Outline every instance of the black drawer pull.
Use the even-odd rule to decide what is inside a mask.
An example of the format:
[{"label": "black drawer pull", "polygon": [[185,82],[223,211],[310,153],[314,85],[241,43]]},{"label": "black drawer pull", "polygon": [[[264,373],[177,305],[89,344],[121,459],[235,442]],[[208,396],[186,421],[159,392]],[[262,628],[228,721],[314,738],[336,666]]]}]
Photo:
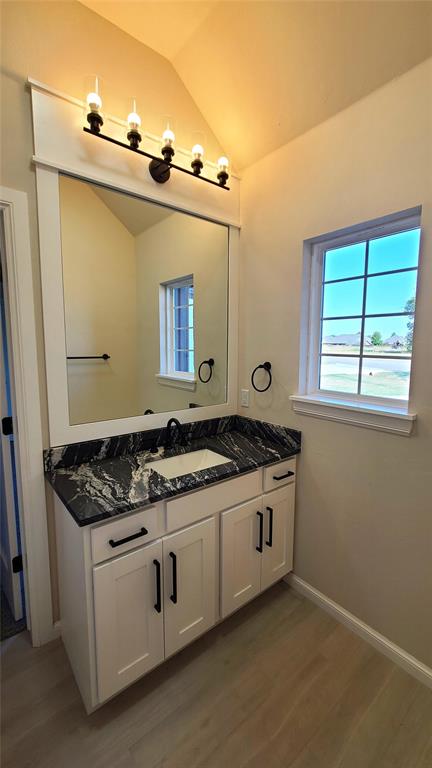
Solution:
[{"label": "black drawer pull", "polygon": [[156,558],[152,561],[156,568],[156,602],[154,605],[155,610],[159,613],[161,613],[161,567],[160,563]]},{"label": "black drawer pull", "polygon": [[264,552],[263,551],[263,536],[264,520],[264,516],[262,512],[258,511],[257,510],[257,514],[259,518],[259,544],[260,545],[256,546],[256,550],[260,553]]},{"label": "black drawer pull", "polygon": [[148,534],[148,530],[143,526],[140,531],[136,533],[122,539],[118,540],[110,539],[109,542],[110,546],[113,548],[117,547],[134,540]]},{"label": "black drawer pull", "polygon": [[170,596],[171,601],[175,604],[177,603],[177,557],[175,553],[171,552],[170,551],[169,555],[172,559],[172,593]]},{"label": "black drawer pull", "polygon": [[278,481],[289,477],[294,476],[295,473],[291,471],[288,471],[288,472],[280,476],[273,476],[273,480]]},{"label": "black drawer pull", "polygon": [[271,548],[273,543],[273,509],[267,505],[266,509],[268,510],[269,514],[269,531],[268,538],[266,541],[266,545]]}]

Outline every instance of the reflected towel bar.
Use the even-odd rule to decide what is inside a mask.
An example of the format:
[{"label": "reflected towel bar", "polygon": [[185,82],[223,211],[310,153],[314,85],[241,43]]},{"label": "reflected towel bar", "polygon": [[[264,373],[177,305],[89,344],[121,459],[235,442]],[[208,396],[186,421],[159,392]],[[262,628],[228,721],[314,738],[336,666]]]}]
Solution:
[{"label": "reflected towel bar", "polygon": [[101,359],[105,360],[105,361],[110,359],[110,355],[106,353],[105,353],[101,355],[89,356],[67,356],[67,359],[70,360],[93,359]]}]

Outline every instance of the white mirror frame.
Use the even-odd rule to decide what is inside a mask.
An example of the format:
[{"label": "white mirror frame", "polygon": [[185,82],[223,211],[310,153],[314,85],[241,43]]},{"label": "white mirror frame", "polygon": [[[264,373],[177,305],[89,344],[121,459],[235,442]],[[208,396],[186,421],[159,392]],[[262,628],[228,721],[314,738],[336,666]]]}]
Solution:
[{"label": "white mirror frame", "polygon": [[[164,426],[172,415],[184,423],[234,414],[237,408],[238,348],[239,191],[239,178],[231,175],[229,192],[201,182],[182,173],[175,173],[167,185],[158,185],[150,178],[147,165],[141,157],[111,144],[106,144],[83,132],[84,102],[29,78],[31,88],[36,175],[46,368],[50,447],[135,432]],[[82,180],[90,181],[224,225],[229,227],[228,355],[227,398],[224,404],[74,425],[69,424],[69,412],[60,220],[59,173],[64,173]],[[105,114],[106,133],[124,141],[126,122]],[[161,140],[148,134],[144,138],[155,155],[159,152]],[[185,168],[190,161],[190,153],[178,147],[175,151]],[[207,174],[216,172],[216,167],[209,162],[205,169]]]},{"label": "white mirror frame", "polygon": [[[130,433],[164,426],[172,415],[182,422],[197,421],[236,413],[237,377],[238,299],[238,267],[239,229],[229,225],[229,251],[228,332],[227,401],[221,404],[110,420],[73,425],[69,424],[69,413],[66,346],[60,218],[59,173],[57,169],[40,166],[36,169],[43,309],[50,445],[55,446]],[[189,212],[197,215],[196,211]]]}]

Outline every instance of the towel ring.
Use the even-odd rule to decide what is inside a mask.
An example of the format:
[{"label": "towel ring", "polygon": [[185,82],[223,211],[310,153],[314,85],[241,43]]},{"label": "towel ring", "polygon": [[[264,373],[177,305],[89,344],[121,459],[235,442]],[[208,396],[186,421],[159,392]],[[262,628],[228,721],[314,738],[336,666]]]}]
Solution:
[{"label": "towel ring", "polygon": [[[251,377],[251,382],[254,389],[258,392],[263,392],[267,391],[270,387],[272,383],[271,363],[267,361],[262,364],[258,365],[253,371]],[[262,389],[258,388],[254,383],[254,379],[256,372],[261,369],[264,369],[268,374],[269,380],[267,385]]]},{"label": "towel ring", "polygon": [[[208,383],[212,377],[213,373],[213,367],[215,362],[213,358],[209,358],[208,360],[205,360],[200,363],[198,370],[198,376],[201,382],[204,383]],[[209,374],[208,378],[204,379],[201,374],[201,370],[203,365],[208,365],[209,367]]]}]

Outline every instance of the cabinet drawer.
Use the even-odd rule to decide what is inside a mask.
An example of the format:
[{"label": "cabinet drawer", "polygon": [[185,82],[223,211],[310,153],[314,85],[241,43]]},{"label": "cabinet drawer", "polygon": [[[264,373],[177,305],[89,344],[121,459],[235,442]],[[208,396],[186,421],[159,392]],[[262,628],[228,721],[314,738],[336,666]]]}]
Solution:
[{"label": "cabinet drawer", "polygon": [[265,493],[288,483],[295,481],[296,469],[296,458],[294,457],[277,464],[264,468],[264,485],[263,489]]},{"label": "cabinet drawer", "polygon": [[262,491],[262,471],[258,470],[195,492],[177,499],[167,502],[167,530],[172,531],[180,528],[245,501],[260,495]]},{"label": "cabinet drawer", "polygon": [[[115,521],[97,526],[91,530],[91,546],[93,563],[98,563],[135,548],[146,544],[164,533],[163,504],[158,504],[129,515],[118,517]],[[146,534],[141,530],[145,528]],[[123,542],[124,538],[129,540]]]}]

